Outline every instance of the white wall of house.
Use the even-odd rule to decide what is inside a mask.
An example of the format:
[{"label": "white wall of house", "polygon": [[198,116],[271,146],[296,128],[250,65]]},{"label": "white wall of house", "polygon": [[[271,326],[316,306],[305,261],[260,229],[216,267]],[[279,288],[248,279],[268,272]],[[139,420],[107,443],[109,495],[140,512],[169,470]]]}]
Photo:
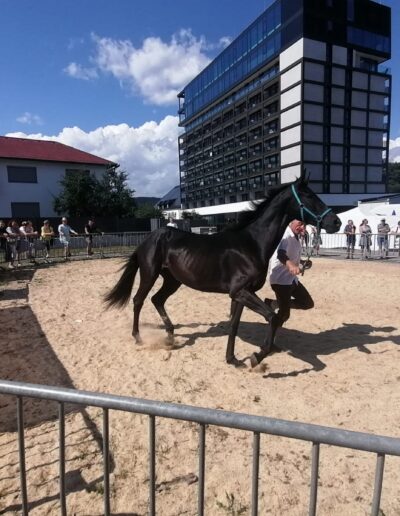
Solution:
[{"label": "white wall of house", "polygon": [[[11,203],[40,203],[40,217],[52,217],[57,216],[53,209],[53,199],[60,193],[61,187],[60,182],[65,175],[66,169],[82,170],[90,170],[90,172],[95,174],[97,178],[101,177],[106,169],[105,166],[97,165],[90,165],[71,163],[43,162],[25,160],[7,159],[0,159],[0,217],[9,218],[13,216],[11,209]],[[9,182],[8,177],[7,166],[13,166],[36,167],[37,179],[36,183]]]}]

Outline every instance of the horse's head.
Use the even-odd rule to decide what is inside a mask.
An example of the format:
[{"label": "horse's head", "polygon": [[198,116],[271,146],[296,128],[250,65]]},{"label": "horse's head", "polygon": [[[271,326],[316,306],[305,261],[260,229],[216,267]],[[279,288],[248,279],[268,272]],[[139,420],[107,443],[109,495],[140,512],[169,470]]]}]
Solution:
[{"label": "horse's head", "polygon": [[291,214],[295,218],[303,221],[318,228],[325,229],[327,233],[336,233],[340,228],[342,223],[338,216],[326,205],[322,201],[309,187],[303,173],[300,178],[290,185],[290,191],[293,200],[290,204]]}]

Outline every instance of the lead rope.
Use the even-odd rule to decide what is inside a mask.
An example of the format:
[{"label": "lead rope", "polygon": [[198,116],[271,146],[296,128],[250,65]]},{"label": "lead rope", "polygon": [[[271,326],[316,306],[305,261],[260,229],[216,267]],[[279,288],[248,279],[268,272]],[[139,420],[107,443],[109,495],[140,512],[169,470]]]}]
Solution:
[{"label": "lead rope", "polygon": [[301,263],[300,265],[301,275],[303,276],[306,269],[309,269],[311,266],[311,260],[310,260],[312,249],[311,244],[310,246],[311,237],[309,236],[307,231],[305,231],[305,235],[308,235],[305,237],[306,241],[306,247],[305,245],[306,251],[306,260]]}]

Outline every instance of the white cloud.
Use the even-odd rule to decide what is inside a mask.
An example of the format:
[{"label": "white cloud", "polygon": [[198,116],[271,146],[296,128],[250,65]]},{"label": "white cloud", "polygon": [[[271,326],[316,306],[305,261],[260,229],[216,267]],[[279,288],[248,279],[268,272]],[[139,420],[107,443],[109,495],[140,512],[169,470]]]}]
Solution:
[{"label": "white cloud", "polygon": [[400,137],[397,138],[393,140],[389,140],[389,161],[392,162],[400,162]]},{"label": "white cloud", "polygon": [[50,136],[40,134],[11,133],[6,136],[51,140],[57,141],[110,160],[119,163],[122,169],[127,171],[130,185],[135,191],[135,196],[153,196],[162,197],[173,187],[179,184],[179,173],[177,139],[180,131],[177,117],[168,116],[158,123],[151,121],[136,128],[123,124],[100,127],[90,132],[86,132],[77,127],[64,128],[58,135]]},{"label": "white cloud", "polygon": [[220,46],[223,48],[227,47],[232,41],[232,39],[231,37],[223,36],[225,37],[221,37],[219,41]]},{"label": "white cloud", "polygon": [[67,49],[70,50],[70,51],[80,47],[85,43],[85,39],[81,37],[71,37],[67,45]]},{"label": "white cloud", "polygon": [[205,46],[204,38],[196,39],[189,30],[182,30],[173,36],[169,44],[156,37],[149,37],[144,40],[141,48],[135,48],[130,41],[122,41],[92,36],[97,46],[95,61],[102,72],[111,73],[116,78],[130,85],[133,90],[141,95],[147,102],[157,105],[173,104],[177,102],[176,96],[182,88],[211,61],[202,51]]},{"label": "white cloud", "polygon": [[97,70],[95,68],[83,67],[75,62],[71,62],[68,66],[63,69],[64,73],[73,78],[84,80],[89,80],[96,79],[98,76]]},{"label": "white cloud", "polygon": [[16,118],[16,121],[22,124],[31,125],[40,125],[43,123],[41,117],[32,113],[28,112],[26,112]]},{"label": "white cloud", "polygon": [[[95,68],[85,68],[74,62],[69,64],[64,70],[69,76],[80,79],[96,78],[99,73],[110,74],[120,81],[121,85],[130,88],[134,93],[143,97],[146,102],[158,105],[176,104],[179,91],[199,73],[211,61],[205,52],[211,48],[202,37],[196,38],[190,30],[183,29],[172,36],[170,42],[164,42],[158,37],[149,37],[144,40],[140,48],[135,48],[130,40],[117,40],[92,34],[92,40],[95,45],[94,55],[89,58]],[[224,37],[218,44],[219,48],[226,45],[228,40]]]}]

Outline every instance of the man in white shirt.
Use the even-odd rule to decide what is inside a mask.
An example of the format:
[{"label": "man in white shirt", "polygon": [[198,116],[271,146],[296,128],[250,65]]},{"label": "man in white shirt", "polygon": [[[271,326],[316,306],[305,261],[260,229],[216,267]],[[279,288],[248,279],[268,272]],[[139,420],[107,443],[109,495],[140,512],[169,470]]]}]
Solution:
[{"label": "man in white shirt", "polygon": [[271,318],[270,325],[269,345],[273,345],[275,334],[278,328],[282,326],[289,318],[291,308],[306,310],[313,308],[314,304],[312,297],[304,286],[299,282],[298,275],[303,271],[304,265],[301,259],[301,250],[302,250],[300,238],[305,230],[305,226],[303,222],[299,220],[293,220],[289,225],[274,255],[271,260],[271,271],[269,280],[276,295],[276,301],[266,299],[265,302],[273,308],[275,307],[279,308],[278,312]]},{"label": "man in white shirt", "polygon": [[178,228],[178,226],[176,222],[175,222],[173,218],[169,218],[167,223],[166,226],[176,228]]},{"label": "man in white shirt", "polygon": [[70,248],[70,244],[71,234],[77,236],[79,234],[68,225],[68,221],[66,217],[62,217],[62,223],[58,227],[59,238],[60,242],[64,247],[64,260],[68,260],[71,255]]}]

